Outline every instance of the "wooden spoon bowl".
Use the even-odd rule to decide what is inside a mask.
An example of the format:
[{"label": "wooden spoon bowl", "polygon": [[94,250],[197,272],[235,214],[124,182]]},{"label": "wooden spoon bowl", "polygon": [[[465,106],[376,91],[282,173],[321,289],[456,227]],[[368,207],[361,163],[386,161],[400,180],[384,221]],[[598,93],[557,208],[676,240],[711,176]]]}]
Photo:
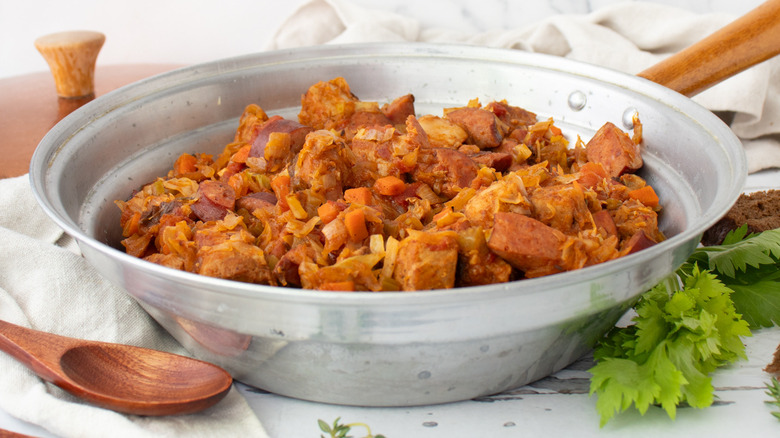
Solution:
[{"label": "wooden spoon bowl", "polygon": [[23,363],[40,377],[95,405],[128,414],[155,416],[194,413],[213,406],[225,396],[232,386],[232,377],[224,370],[212,364],[180,355],[144,348],[104,342],[80,340],[24,328],[4,321],[0,321],[0,348]]}]

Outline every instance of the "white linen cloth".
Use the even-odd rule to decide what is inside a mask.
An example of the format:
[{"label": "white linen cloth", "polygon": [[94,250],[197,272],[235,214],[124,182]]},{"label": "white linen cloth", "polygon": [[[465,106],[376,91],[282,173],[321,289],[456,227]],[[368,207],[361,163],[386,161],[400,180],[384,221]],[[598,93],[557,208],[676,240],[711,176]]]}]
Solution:
[{"label": "white linen cloth", "polygon": [[[34,329],[78,338],[134,345],[187,355],[186,351],[144,312],[134,300],[99,275],[79,254],[74,241],[46,216],[34,199],[27,175],[0,180],[0,297],[0,319]],[[0,407],[14,417],[42,427],[58,436],[86,438],[123,437],[133,438],[154,437],[267,437],[265,430],[246,401],[234,387],[222,401],[210,408],[197,414],[159,417],[146,417],[121,414],[84,403],[57,387],[43,381],[8,355],[0,352]]]},{"label": "white linen cloth", "polygon": [[[635,2],[605,8],[589,15],[564,15],[510,29],[471,35],[444,29],[426,29],[408,17],[366,9],[342,0],[314,0],[305,4],[282,24],[267,48],[275,49],[318,44],[381,41],[458,42],[547,53],[607,66],[633,74],[731,21],[734,17],[719,15],[696,15],[665,6]],[[13,323],[73,337],[130,344],[186,354],[182,347],[160,328],[133,300],[98,275],[78,254],[77,246],[40,210],[33,197],[27,176],[0,180],[0,318]],[[62,437],[227,436],[265,437],[266,433],[249,406],[234,388],[221,403],[200,414],[155,418],[124,415],[83,404],[60,389],[41,380],[6,354],[0,354],[0,407],[15,417],[40,426]],[[775,122],[780,114],[780,69],[776,59],[744,72],[695,98],[711,110],[736,112],[731,127],[744,140],[751,171],[780,166],[780,147],[776,138],[780,125]]]},{"label": "white linen cloth", "polygon": [[[370,10],[344,0],[313,0],[304,4],[280,26],[267,48],[278,49],[324,44],[344,44],[360,42],[402,42],[457,43],[522,50],[550,54],[599,65],[634,74],[702,39],[737,18],[727,13],[697,14],[667,5],[634,1],[610,5],[586,15],[557,15],[536,23],[524,23],[519,16],[517,28],[479,33],[469,33],[441,28],[424,28],[414,19],[389,12]],[[750,173],[780,165],[780,57],[776,57],[741,73],[695,96],[693,100],[712,111],[734,113],[729,126],[742,141],[745,148]]]}]

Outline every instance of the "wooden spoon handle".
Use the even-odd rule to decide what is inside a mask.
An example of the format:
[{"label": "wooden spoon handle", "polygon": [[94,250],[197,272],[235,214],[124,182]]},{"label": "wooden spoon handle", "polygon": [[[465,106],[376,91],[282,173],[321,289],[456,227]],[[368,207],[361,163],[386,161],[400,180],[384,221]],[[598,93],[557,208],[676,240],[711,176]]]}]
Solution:
[{"label": "wooden spoon handle", "polygon": [[747,68],[764,61],[780,53],[780,0],[769,0],[750,12],[706,38],[640,73],[638,75],[672,89],[684,95],[691,97]]},{"label": "wooden spoon handle", "polygon": [[58,381],[57,374],[61,369],[58,358],[60,354],[70,346],[73,341],[68,338],[36,331],[0,320],[0,350],[4,351],[22,363],[42,378],[53,382]]}]

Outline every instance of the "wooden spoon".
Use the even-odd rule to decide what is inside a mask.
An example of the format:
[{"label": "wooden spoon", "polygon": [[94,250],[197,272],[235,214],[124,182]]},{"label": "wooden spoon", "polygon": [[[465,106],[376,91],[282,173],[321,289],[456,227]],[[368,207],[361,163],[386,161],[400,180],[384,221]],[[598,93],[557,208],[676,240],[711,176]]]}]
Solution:
[{"label": "wooden spoon", "polygon": [[212,406],[222,399],[232,387],[232,377],[224,370],[212,364],[187,357],[145,348],[103,342],[79,340],[25,328],[0,320],[0,348],[24,364],[42,378],[95,405],[128,414],[155,416],[194,413]]}]

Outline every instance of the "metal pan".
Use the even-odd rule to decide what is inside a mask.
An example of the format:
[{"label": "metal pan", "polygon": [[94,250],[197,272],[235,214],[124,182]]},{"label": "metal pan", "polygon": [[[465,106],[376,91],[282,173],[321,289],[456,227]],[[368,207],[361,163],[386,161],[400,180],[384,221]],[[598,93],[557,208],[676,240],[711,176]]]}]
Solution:
[{"label": "metal pan", "polygon": [[[462,400],[515,388],[563,368],[587,352],[641,294],[677,268],[696,247],[703,232],[727,211],[739,194],[746,175],[745,157],[740,142],[716,116],[678,93],[650,81],[595,66],[537,54],[463,46],[416,44],[366,44],[307,48],[257,54],[188,67],[127,86],[87,104],[54,127],[40,143],[29,170],[34,191],[43,209],[78,242],[86,260],[134,298],[197,357],[227,368],[237,380],[278,394],[327,403],[375,406],[410,406]],[[217,153],[230,141],[244,106],[257,102],[268,113],[295,118],[302,93],[314,82],[344,76],[360,99],[384,102],[411,91],[419,113],[440,113],[442,108],[465,104],[469,99],[502,99],[536,112],[541,118],[554,117],[565,132],[588,139],[607,120],[629,129],[634,112],[639,114],[644,126],[644,167],[641,173],[656,189],[665,206],[659,223],[669,240],[641,252],[597,266],[537,279],[471,288],[413,293],[348,293],[295,290],[246,284],[175,271],[126,255],[120,248],[119,209],[112,203],[168,169],[179,153],[197,151]]]}]

